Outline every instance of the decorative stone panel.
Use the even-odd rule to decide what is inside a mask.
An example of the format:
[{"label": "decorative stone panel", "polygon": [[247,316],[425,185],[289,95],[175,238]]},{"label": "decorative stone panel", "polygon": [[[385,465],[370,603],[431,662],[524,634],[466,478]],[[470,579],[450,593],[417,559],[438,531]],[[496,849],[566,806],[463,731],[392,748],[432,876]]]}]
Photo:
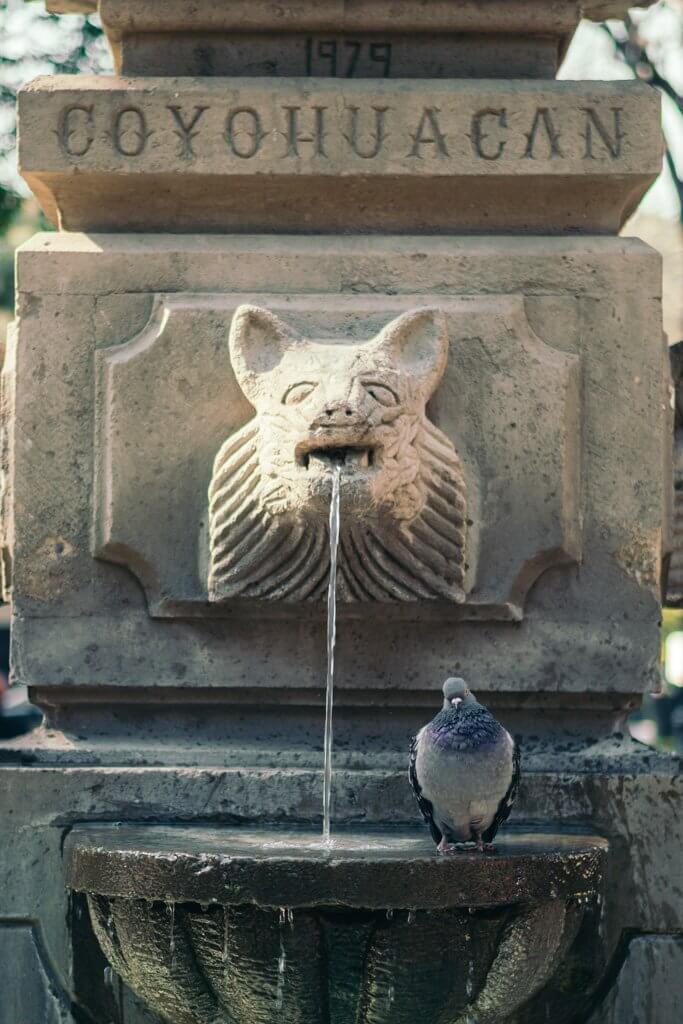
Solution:
[{"label": "decorative stone panel", "polygon": [[[278,408],[283,390],[338,363],[341,382],[354,376],[344,352],[367,352],[367,345],[391,320],[417,308],[434,307],[443,319],[447,357],[441,381],[429,403],[428,417],[444,438],[433,450],[452,451],[461,464],[468,516],[461,610],[452,612],[470,618],[521,618],[527,591],[547,568],[580,560],[579,357],[547,346],[529,327],[521,296],[453,297],[432,296],[158,295],[148,325],[129,341],[97,353],[95,554],[127,566],[144,585],[152,616],[229,615],[235,611],[231,600],[208,603],[209,548],[207,495],[217,452],[250,423],[256,452],[268,446],[271,428],[262,408],[255,414],[231,367],[228,341],[236,310],[247,303],[269,310],[300,340],[282,378],[262,384],[280,389],[264,399]],[[301,514],[324,537],[329,499],[310,497]],[[297,434],[273,471],[283,478],[296,470]],[[464,507],[456,492],[445,491],[439,499],[442,515],[457,517]],[[320,349],[329,361],[316,369],[300,338],[324,339]],[[320,543],[314,571],[324,578],[327,555],[326,543]],[[451,563],[457,567],[460,548],[450,551]],[[424,450],[416,456],[426,467],[430,454]]]}]

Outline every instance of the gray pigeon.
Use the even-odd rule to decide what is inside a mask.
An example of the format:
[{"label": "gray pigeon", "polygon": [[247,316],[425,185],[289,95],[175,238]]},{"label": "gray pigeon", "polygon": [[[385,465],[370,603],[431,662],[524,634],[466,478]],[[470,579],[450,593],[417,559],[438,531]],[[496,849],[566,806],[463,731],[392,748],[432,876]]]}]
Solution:
[{"label": "gray pigeon", "polygon": [[520,751],[512,737],[484,706],[479,703],[461,678],[448,678],[443,686],[444,708],[412,739],[409,772],[411,784],[420,809],[440,853],[452,851],[451,843],[475,842],[480,851],[493,840],[499,828],[508,818],[518,789],[520,774]]}]

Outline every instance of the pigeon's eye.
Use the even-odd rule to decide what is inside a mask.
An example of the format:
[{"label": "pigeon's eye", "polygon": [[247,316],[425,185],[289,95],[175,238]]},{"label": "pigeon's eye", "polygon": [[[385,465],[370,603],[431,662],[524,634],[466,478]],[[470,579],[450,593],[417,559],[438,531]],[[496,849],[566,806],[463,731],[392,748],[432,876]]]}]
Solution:
[{"label": "pigeon's eye", "polygon": [[363,385],[369,395],[382,405],[388,407],[394,406],[398,404],[398,397],[388,386],[372,381],[364,381]]},{"label": "pigeon's eye", "polygon": [[282,399],[283,404],[290,405],[298,404],[306,399],[316,388],[317,384],[313,382],[300,382],[291,386],[285,393]]}]

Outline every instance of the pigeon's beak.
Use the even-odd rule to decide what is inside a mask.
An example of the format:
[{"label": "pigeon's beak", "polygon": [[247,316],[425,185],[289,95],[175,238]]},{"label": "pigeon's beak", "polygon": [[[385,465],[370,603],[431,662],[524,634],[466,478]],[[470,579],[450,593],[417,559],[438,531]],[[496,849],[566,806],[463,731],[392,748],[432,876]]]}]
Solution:
[{"label": "pigeon's beak", "polygon": [[458,707],[462,702],[462,698],[456,697],[451,700],[451,704],[453,707],[457,709]]}]

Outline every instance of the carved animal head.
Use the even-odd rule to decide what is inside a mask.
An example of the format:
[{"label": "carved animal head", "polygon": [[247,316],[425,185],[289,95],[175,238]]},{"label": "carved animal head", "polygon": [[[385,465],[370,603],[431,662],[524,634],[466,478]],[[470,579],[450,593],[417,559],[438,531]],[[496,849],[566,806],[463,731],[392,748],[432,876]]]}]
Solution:
[{"label": "carved animal head", "polygon": [[255,306],[241,306],[234,315],[230,337],[231,360],[240,386],[255,409],[255,418],[224,443],[216,458],[210,490],[209,600],[223,600],[237,595],[294,600],[323,596],[329,563],[327,526],[334,464],[341,468],[341,523],[339,593],[342,599],[391,601],[441,597],[464,600],[465,488],[460,461],[449,439],[426,419],[425,406],[444,373],[448,351],[446,317],[437,310],[419,309],[401,315],[365,344],[320,342],[296,337],[276,315]]}]

